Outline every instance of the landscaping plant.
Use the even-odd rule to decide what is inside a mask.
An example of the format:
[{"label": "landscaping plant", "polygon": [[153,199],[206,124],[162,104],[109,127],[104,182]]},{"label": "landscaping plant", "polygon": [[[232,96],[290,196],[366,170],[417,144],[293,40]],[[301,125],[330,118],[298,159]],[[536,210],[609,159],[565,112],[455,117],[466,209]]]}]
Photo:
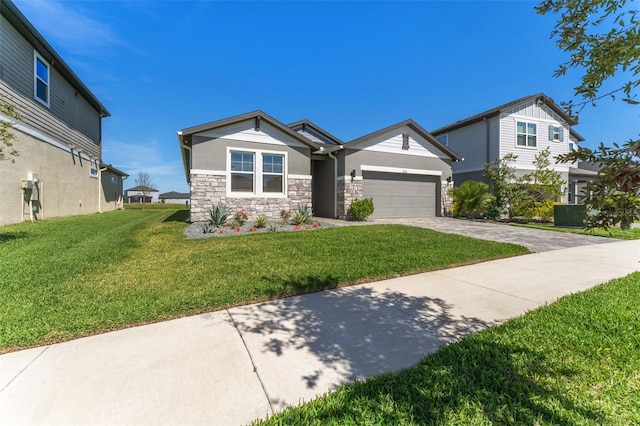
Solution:
[{"label": "landscaping plant", "polygon": [[373,214],[374,210],[373,198],[366,198],[361,200],[356,200],[358,199],[352,201],[348,210],[348,215],[351,219],[358,220],[366,220],[369,216]]},{"label": "landscaping plant", "polygon": [[228,212],[226,207],[223,203],[218,203],[217,205],[209,209],[208,225],[211,227],[216,227],[224,226],[228,219]]},{"label": "landscaping plant", "polygon": [[232,219],[233,222],[236,226],[241,227],[247,222],[248,218],[248,213],[241,209],[239,210],[238,210],[233,214]]},{"label": "landscaping plant", "polygon": [[256,228],[263,228],[267,225],[268,219],[266,215],[262,214],[261,214],[255,217],[254,224]]},{"label": "landscaping plant", "polygon": [[487,184],[480,182],[470,180],[462,183],[459,187],[455,187],[449,190],[449,194],[453,200],[452,211],[454,217],[459,217],[463,215],[467,217],[472,218],[485,215],[493,198],[489,193],[489,188]]},{"label": "landscaping plant", "polygon": [[290,219],[292,215],[292,213],[291,211],[286,209],[282,209],[280,212],[280,217],[282,221],[283,224],[288,224]]}]

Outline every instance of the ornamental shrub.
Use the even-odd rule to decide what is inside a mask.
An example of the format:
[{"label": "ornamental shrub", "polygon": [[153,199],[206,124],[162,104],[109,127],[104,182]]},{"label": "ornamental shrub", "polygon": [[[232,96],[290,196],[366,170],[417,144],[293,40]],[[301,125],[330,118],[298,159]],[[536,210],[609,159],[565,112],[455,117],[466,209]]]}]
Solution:
[{"label": "ornamental shrub", "polygon": [[360,200],[355,200],[351,202],[348,212],[348,216],[352,219],[357,220],[364,220],[371,215],[374,211],[374,206],[372,198],[367,198]]},{"label": "ornamental shrub", "polygon": [[227,222],[228,218],[228,214],[226,206],[222,203],[218,203],[217,205],[209,209],[209,215],[208,222],[209,226],[218,227],[223,226]]},{"label": "ornamental shrub", "polygon": [[493,198],[489,193],[489,186],[484,183],[470,180],[462,183],[459,187],[455,187],[449,190],[449,194],[453,200],[452,211],[454,217],[459,217],[462,215],[472,218],[475,216],[483,216],[487,211]]}]

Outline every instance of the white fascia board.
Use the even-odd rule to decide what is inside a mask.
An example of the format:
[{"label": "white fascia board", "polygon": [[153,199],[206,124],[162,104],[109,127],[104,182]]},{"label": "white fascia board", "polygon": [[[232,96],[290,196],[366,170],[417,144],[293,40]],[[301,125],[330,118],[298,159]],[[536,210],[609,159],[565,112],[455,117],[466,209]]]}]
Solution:
[{"label": "white fascia board", "polygon": [[394,167],[381,166],[365,165],[360,166],[361,171],[383,172],[386,173],[410,174],[417,175],[438,176],[442,176],[442,171],[435,170],[419,169],[406,168]]},{"label": "white fascia board", "polygon": [[287,177],[291,179],[308,180],[312,180],[312,175],[302,175],[292,174],[288,174]]},{"label": "white fascia board", "polygon": [[216,170],[196,169],[191,169],[190,172],[191,174],[206,175],[219,175],[226,176],[226,171],[222,170]]}]

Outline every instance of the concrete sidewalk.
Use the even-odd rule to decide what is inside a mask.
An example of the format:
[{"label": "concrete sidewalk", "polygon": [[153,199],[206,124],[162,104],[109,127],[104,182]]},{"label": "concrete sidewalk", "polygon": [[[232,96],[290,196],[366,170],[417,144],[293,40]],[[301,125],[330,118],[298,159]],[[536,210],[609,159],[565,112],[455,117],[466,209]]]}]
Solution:
[{"label": "concrete sidewalk", "polygon": [[33,424],[60,425],[109,424],[140,425],[245,424],[354,380],[410,366],[448,342],[551,302],[564,295],[584,290],[602,282],[640,270],[640,241],[623,241],[544,252],[295,297],[123,330],[0,356],[0,423],[8,425]]}]

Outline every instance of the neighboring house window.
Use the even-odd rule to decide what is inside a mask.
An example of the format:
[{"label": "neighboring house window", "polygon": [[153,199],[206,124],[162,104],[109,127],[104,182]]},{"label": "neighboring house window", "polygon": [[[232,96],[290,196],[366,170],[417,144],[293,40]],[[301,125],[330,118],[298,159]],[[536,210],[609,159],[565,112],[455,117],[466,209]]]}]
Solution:
[{"label": "neighboring house window", "polygon": [[117,177],[115,176],[111,176],[111,181],[112,183],[116,183],[117,181]]},{"label": "neighboring house window", "polygon": [[569,144],[569,152],[573,152],[575,149],[574,144],[575,143],[571,142]]},{"label": "neighboring house window", "polygon": [[529,123],[517,121],[517,146],[528,147],[537,147],[537,127],[535,123]]},{"label": "neighboring house window", "polygon": [[34,51],[34,96],[36,100],[48,107],[49,107],[50,83],[50,70],[49,65],[38,53]]},{"label": "neighboring house window", "polygon": [[552,141],[562,141],[564,138],[564,130],[562,127],[549,125],[549,140]]},{"label": "neighboring house window", "polygon": [[283,171],[284,155],[270,154],[263,154],[262,157],[263,162],[262,181],[263,192],[274,193],[283,193],[284,169]]},{"label": "neighboring house window", "polygon": [[437,140],[443,144],[443,145],[448,146],[448,135],[445,134],[438,137]]},{"label": "neighboring house window", "polygon": [[231,152],[231,192],[254,192],[254,154],[246,152]]}]

